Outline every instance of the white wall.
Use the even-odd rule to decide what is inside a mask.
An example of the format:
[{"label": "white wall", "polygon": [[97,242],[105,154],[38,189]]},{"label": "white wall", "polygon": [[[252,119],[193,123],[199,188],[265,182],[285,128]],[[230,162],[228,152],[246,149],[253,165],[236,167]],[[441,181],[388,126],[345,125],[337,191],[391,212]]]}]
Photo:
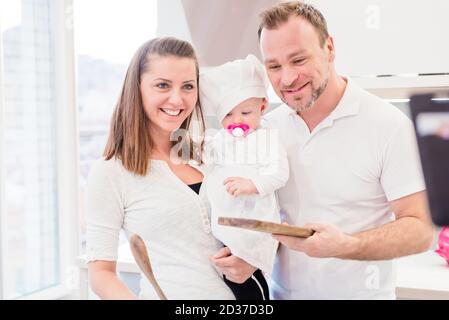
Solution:
[{"label": "white wall", "polygon": [[404,0],[310,0],[325,16],[328,22],[329,31],[335,38],[337,54],[337,66],[340,73],[351,75],[368,75],[418,73],[449,73],[449,44],[448,40],[449,22],[447,15],[449,11],[449,0],[412,1]]},{"label": "white wall", "polygon": [[157,5],[158,16],[157,23],[157,30],[156,32],[158,37],[169,36],[173,36],[181,39],[187,41],[191,41],[192,40],[189,28],[187,22],[182,1],[180,0],[158,0]]},{"label": "white wall", "polygon": [[[307,0],[323,12],[328,22],[330,32],[334,37],[337,50],[337,67],[340,73],[353,76],[370,75],[425,73],[449,73],[449,44],[448,40],[449,20],[446,15],[449,11],[449,0],[412,1],[408,0]],[[210,1],[206,0],[159,0],[158,5],[159,14],[158,35],[171,35],[193,41],[204,65],[215,65],[231,59],[244,56],[248,53],[259,54],[257,39],[257,15],[265,7],[278,2],[277,0],[249,0],[241,1],[219,0]]]}]

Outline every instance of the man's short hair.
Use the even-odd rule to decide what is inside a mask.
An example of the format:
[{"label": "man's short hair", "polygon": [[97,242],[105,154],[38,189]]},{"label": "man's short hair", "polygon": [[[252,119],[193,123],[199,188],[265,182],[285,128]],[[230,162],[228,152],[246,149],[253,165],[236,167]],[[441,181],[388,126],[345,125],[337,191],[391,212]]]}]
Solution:
[{"label": "man's short hair", "polygon": [[260,13],[261,22],[260,23],[258,33],[259,41],[260,39],[262,30],[265,28],[270,30],[278,28],[281,24],[286,23],[291,16],[299,16],[305,19],[314,26],[319,35],[321,47],[322,47],[329,36],[327,27],[327,23],[322,13],[312,5],[304,3],[300,1],[292,1],[278,4]]}]

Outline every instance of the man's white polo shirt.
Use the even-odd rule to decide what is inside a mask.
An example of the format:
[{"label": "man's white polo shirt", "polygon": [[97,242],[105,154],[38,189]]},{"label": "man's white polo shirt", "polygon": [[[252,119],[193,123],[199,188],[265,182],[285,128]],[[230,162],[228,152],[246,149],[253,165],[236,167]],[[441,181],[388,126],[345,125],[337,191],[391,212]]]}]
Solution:
[{"label": "man's white polo shirt", "polygon": [[[344,232],[350,234],[374,228],[394,220],[394,216],[389,205],[390,201],[421,191],[425,189],[412,122],[398,109],[365,91],[349,80],[344,95],[333,112],[311,132],[301,117],[286,105],[282,105],[266,115],[266,125],[280,130],[280,137],[287,150],[290,168],[290,177],[285,187],[279,190],[278,195],[285,221],[300,226],[310,222],[318,222],[334,224]],[[324,259],[311,258],[304,254],[280,246],[273,276],[272,295],[274,299],[395,299],[395,287],[392,261],[357,261],[328,258]]]}]

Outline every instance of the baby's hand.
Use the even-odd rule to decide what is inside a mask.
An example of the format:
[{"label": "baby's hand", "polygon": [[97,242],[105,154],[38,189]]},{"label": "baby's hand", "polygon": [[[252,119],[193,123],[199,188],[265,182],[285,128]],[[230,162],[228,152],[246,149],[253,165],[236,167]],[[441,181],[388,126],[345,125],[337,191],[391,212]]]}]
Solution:
[{"label": "baby's hand", "polygon": [[253,182],[249,179],[238,177],[230,177],[226,179],[225,178],[224,183],[227,192],[231,195],[235,197],[241,195],[245,195],[258,194],[258,191],[256,187]]}]

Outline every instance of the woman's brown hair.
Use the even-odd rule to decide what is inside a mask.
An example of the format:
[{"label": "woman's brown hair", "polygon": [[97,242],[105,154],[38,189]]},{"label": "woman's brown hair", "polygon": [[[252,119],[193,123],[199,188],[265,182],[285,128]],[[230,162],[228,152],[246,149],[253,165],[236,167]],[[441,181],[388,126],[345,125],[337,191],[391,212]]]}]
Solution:
[{"label": "woman's brown hair", "polygon": [[[115,157],[121,160],[124,167],[128,170],[139,175],[146,175],[149,168],[153,143],[149,131],[149,121],[144,111],[140,88],[141,76],[148,70],[151,63],[151,56],[188,58],[194,60],[196,67],[197,89],[198,91],[199,70],[198,63],[193,46],[188,42],[171,37],[156,38],[145,43],[139,48],[132,59],[128,68],[121,92],[112,117],[108,140],[103,155],[107,161]],[[189,159],[200,158],[204,136],[204,119],[200,104],[199,98],[194,110],[182,124],[180,128],[187,132],[190,128],[194,114],[200,126],[201,137],[200,142],[195,144],[189,134],[183,141],[188,145]]]}]

